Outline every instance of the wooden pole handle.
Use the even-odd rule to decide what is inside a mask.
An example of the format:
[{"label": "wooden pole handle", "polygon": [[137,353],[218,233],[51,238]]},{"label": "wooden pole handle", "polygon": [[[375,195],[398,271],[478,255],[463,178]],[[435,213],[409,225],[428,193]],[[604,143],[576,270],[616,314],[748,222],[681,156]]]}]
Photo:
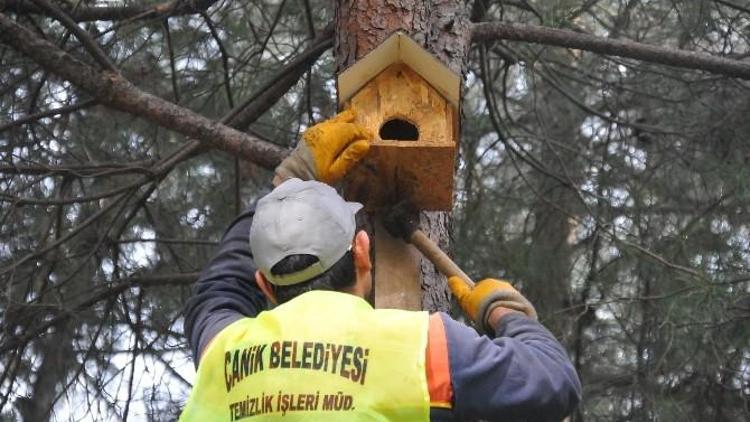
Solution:
[{"label": "wooden pole handle", "polygon": [[446,254],[430,239],[420,230],[414,230],[410,237],[410,241],[428,260],[434,264],[439,271],[447,277],[457,276],[464,280],[470,288],[474,288],[474,283],[469,276],[458,267],[452,259]]}]

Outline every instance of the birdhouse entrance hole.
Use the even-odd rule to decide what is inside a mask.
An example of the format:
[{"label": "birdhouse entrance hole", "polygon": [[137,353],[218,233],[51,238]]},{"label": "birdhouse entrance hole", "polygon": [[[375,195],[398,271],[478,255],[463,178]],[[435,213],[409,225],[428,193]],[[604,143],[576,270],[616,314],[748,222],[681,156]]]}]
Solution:
[{"label": "birdhouse entrance hole", "polygon": [[379,133],[380,138],[384,140],[411,141],[417,141],[419,138],[419,129],[413,124],[405,120],[397,118],[393,118],[385,122],[381,127]]}]

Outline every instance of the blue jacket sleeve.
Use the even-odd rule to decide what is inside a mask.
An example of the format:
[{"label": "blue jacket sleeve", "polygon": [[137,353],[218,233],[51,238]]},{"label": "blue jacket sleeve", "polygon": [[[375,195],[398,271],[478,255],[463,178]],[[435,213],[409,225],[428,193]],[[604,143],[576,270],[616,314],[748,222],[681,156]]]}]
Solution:
[{"label": "blue jacket sleeve", "polygon": [[521,420],[546,421],[559,421],[572,412],[580,399],[581,391],[580,381],[562,345],[539,323],[522,315],[509,314],[503,317],[496,331],[496,339],[479,335],[472,329],[442,314],[448,345],[449,362],[454,398],[454,414],[460,418],[512,421]]},{"label": "blue jacket sleeve", "polygon": [[200,355],[213,337],[230,324],[243,317],[253,317],[268,307],[266,300],[255,281],[254,274],[256,269],[249,247],[249,233],[252,222],[253,209],[239,216],[230,226],[221,241],[218,251],[203,271],[194,286],[192,295],[185,307],[185,330],[193,355],[195,366],[198,366]]}]

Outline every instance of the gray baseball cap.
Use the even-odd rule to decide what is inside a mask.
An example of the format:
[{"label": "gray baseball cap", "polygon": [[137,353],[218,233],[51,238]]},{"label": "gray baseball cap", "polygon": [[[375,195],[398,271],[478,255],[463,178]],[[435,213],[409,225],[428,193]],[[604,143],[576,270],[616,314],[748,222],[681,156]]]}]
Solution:
[{"label": "gray baseball cap", "polygon": [[[285,181],[258,201],[250,233],[250,246],[256,265],[270,283],[281,286],[297,284],[311,279],[331,268],[351,247],[356,228],[355,214],[363,205],[359,203],[345,201],[331,186],[315,181],[304,181],[294,178]],[[291,274],[277,275],[271,274],[271,268],[286,257],[298,254],[308,254],[317,257],[319,261],[306,268]]]}]

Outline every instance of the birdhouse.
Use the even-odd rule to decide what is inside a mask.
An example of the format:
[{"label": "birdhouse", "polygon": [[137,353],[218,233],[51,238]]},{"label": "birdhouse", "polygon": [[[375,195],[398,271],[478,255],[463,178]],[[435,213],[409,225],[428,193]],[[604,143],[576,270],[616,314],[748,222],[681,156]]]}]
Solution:
[{"label": "birdhouse", "polygon": [[460,77],[405,34],[399,32],[391,36],[379,46],[338,76],[339,105],[341,109],[355,109],[358,122],[375,134],[368,155],[346,178],[344,192],[347,199],[361,202],[370,211],[391,206],[401,200],[408,200],[419,210],[450,210],[452,206],[454,167],[459,130],[459,103]]}]

